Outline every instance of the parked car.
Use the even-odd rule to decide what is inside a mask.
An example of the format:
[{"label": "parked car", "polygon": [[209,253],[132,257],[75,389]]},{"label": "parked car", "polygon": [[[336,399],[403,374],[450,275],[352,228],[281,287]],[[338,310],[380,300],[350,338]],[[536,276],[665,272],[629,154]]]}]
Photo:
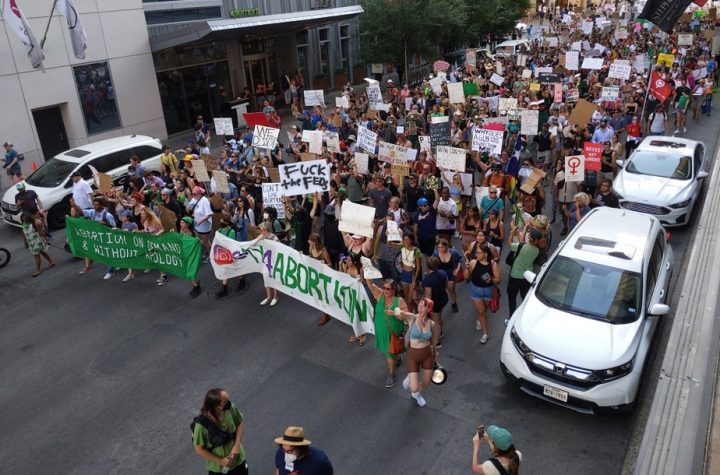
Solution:
[{"label": "parked car", "polygon": [[[464,70],[467,51],[466,49],[459,49],[445,55],[444,59],[451,64],[456,65],[459,69]],[[475,48],[476,56],[476,63],[480,64],[487,61],[493,61],[494,57],[488,49],[482,48]]]},{"label": "parked car", "polygon": [[580,412],[592,413],[602,409],[611,412],[626,411],[633,407],[650,347],[661,316],[670,312],[666,302],[673,262],[673,253],[665,231],[658,219],[650,215],[619,209],[601,207],[593,210],[575,227],[537,274],[527,271],[524,277],[533,284],[523,302],[510,319],[502,341],[500,363],[502,371],[526,393]]},{"label": "parked car", "polygon": [[619,196],[620,206],[626,209],[655,215],[665,227],[685,225],[690,221],[692,212],[701,192],[703,181],[708,175],[709,161],[706,155],[706,147],[702,142],[667,136],[648,136],[640,144],[627,161],[617,160],[621,168],[613,183],[613,189]]},{"label": "parked car", "polygon": [[[65,223],[65,216],[69,213],[72,182],[70,177],[73,172],[79,171],[83,179],[92,185],[94,184],[92,166],[99,172],[111,175],[115,186],[120,186],[127,177],[130,156],[136,155],[140,157],[146,170],[159,170],[162,147],[159,139],[138,135],[130,135],[104,140],[78,147],[59,154],[44,163],[24,181],[26,188],[36,192],[48,214],[48,223],[51,228],[63,228]],[[16,187],[11,187],[5,193],[2,199],[1,207],[4,221],[10,225],[21,226],[21,212],[15,204]]]},{"label": "parked car", "polygon": [[527,40],[507,40],[497,45],[494,53],[496,57],[507,58],[512,58],[519,54],[523,53],[527,50],[529,43]]}]

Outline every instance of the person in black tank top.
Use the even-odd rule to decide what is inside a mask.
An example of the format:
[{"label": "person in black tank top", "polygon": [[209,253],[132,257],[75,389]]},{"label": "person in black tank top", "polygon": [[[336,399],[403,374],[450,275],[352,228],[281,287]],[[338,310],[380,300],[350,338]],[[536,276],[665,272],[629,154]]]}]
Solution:
[{"label": "person in black tank top", "polygon": [[484,345],[489,338],[488,331],[487,314],[486,314],[488,306],[493,294],[493,288],[500,283],[501,278],[499,266],[493,261],[488,246],[484,244],[477,246],[475,257],[474,256],[466,262],[464,273],[466,279],[469,280],[469,292],[477,311],[477,317],[475,327],[477,331],[484,331],[480,341]]}]

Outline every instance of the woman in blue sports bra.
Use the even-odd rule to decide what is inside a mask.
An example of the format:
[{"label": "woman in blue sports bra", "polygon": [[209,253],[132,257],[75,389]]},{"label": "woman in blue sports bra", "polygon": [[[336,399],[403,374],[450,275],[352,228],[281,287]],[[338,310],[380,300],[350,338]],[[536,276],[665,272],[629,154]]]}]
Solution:
[{"label": "woman in blue sports bra", "polygon": [[[429,387],[433,371],[433,365],[437,351],[436,346],[440,336],[439,330],[431,319],[426,316],[433,310],[433,301],[428,298],[423,298],[418,303],[418,313],[416,314],[396,308],[395,317],[408,321],[410,329],[408,335],[409,344],[407,365],[409,373],[403,382],[403,388],[410,391],[412,396],[421,408],[427,404],[421,392]],[[422,368],[422,380],[418,375]]]}]

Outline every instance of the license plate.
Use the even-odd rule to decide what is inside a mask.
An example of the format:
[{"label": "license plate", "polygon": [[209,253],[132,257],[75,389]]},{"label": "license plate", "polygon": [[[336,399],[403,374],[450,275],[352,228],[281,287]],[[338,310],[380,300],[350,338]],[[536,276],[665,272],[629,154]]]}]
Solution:
[{"label": "license plate", "polygon": [[551,386],[545,385],[544,388],[544,395],[554,398],[563,402],[567,402],[568,398],[568,392],[555,388]]}]

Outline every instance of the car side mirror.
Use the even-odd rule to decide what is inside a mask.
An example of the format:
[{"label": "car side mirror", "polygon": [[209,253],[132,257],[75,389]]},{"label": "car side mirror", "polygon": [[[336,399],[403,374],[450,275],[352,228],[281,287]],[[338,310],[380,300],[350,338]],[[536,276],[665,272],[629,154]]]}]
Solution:
[{"label": "car side mirror", "polygon": [[616,159],[616,165],[621,168],[624,166],[625,159]]},{"label": "car side mirror", "polygon": [[523,276],[528,283],[533,284],[536,278],[536,273],[533,272],[529,270],[528,270],[524,272]]},{"label": "car side mirror", "polygon": [[652,304],[649,310],[649,314],[655,316],[660,316],[667,315],[670,311],[670,309],[668,305],[659,303]]},{"label": "car side mirror", "polygon": [[710,174],[706,171],[700,171],[699,173],[698,171],[697,178],[699,179],[703,179],[708,177],[709,175]]}]

